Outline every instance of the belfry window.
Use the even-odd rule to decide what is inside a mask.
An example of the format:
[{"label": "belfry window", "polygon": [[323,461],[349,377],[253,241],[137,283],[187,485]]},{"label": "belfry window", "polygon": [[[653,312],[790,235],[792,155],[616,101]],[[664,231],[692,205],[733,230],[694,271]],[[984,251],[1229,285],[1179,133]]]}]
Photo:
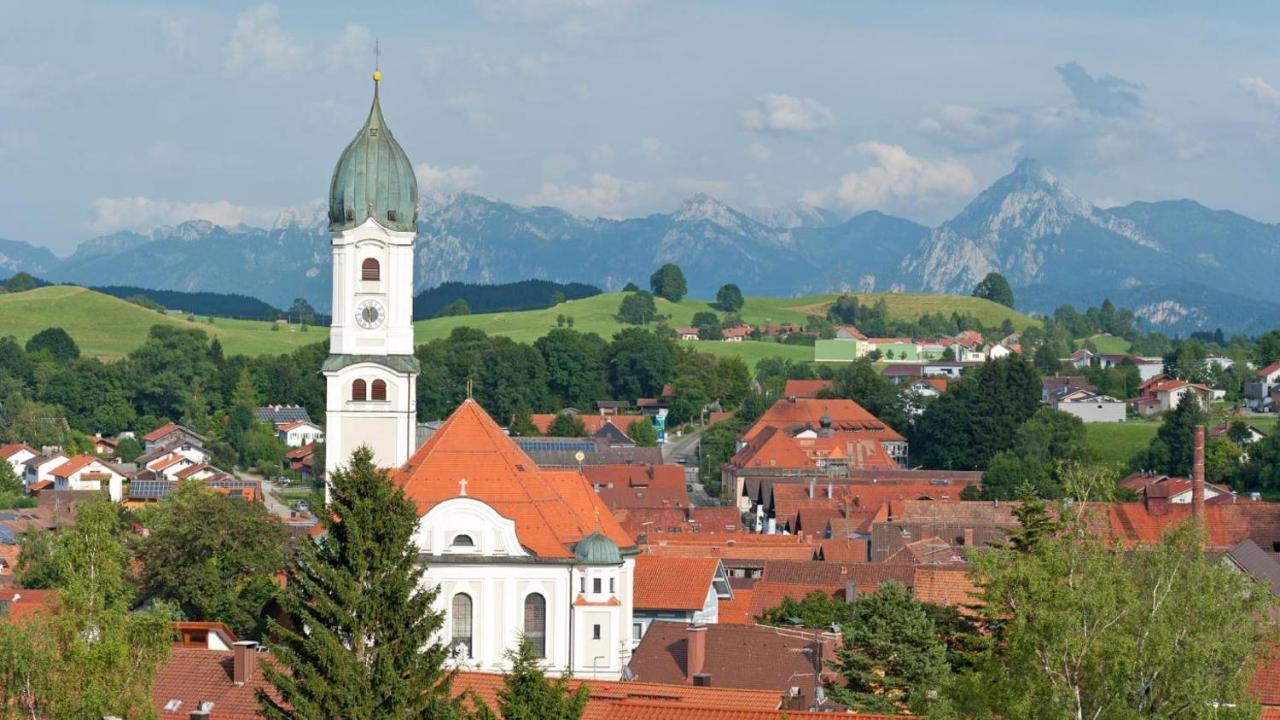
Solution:
[{"label": "belfry window", "polygon": [[351,401],[365,401],[367,398],[366,383],[363,379],[355,379],[352,384],[352,388]]},{"label": "belfry window", "polygon": [[451,646],[461,659],[469,659],[473,656],[472,619],[472,599],[467,593],[458,593],[453,596],[451,612],[451,629],[452,639]]},{"label": "belfry window", "polygon": [[538,658],[546,658],[546,602],[544,596],[538,593],[532,593],[526,597],[524,605],[524,637]]},{"label": "belfry window", "polygon": [[460,534],[455,536],[451,544],[452,547],[459,548],[474,548],[475,546],[474,540],[468,534]]},{"label": "belfry window", "polygon": [[387,387],[385,381],[379,379],[372,382],[371,387],[370,400],[375,401],[385,401],[387,398]]},{"label": "belfry window", "polygon": [[364,281],[380,281],[380,265],[377,259],[369,258],[363,261],[361,267],[361,279]]}]

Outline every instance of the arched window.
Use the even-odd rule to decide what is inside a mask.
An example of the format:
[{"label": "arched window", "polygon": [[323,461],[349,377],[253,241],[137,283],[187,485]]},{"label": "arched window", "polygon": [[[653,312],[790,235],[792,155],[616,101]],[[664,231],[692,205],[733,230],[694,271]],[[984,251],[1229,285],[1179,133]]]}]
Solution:
[{"label": "arched window", "polygon": [[474,548],[475,544],[471,536],[464,534],[459,534],[453,538],[451,545],[452,547],[461,548]]},{"label": "arched window", "polygon": [[472,599],[467,593],[458,593],[453,596],[451,612],[451,646],[461,659],[469,659],[473,656],[472,615]]},{"label": "arched window", "polygon": [[387,398],[387,389],[385,381],[379,379],[372,381],[371,388],[370,400],[375,401],[385,401]]},{"label": "arched window", "polygon": [[361,279],[364,281],[380,281],[380,265],[377,259],[367,258],[361,263]]},{"label": "arched window", "polygon": [[366,383],[363,379],[357,379],[353,381],[352,386],[351,401],[363,401],[367,400]]},{"label": "arched window", "polygon": [[538,658],[546,658],[546,602],[544,596],[538,593],[532,593],[526,597],[524,605],[524,636]]}]

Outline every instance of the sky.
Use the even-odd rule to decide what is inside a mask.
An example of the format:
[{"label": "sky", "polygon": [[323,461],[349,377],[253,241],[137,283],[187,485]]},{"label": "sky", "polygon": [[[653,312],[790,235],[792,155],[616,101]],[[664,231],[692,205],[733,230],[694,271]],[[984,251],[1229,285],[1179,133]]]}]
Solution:
[{"label": "sky", "polygon": [[443,195],[464,190],[523,205],[551,204],[582,215],[621,217],[671,210],[693,193],[706,192],[743,208],[811,202],[847,215],[874,209],[933,224],[943,221],[1023,157],[1036,157],[1080,195],[1100,205],[1186,197],[1273,223],[1280,220],[1280,2],[882,2],[583,0],[435,0],[431,2],[24,2],[0,0],[0,237],[47,246],[64,255],[90,236],[199,219],[270,226],[285,212],[313,213],[325,198],[333,164],[368,114],[375,39],[381,44],[383,114],[417,170],[424,193]]}]

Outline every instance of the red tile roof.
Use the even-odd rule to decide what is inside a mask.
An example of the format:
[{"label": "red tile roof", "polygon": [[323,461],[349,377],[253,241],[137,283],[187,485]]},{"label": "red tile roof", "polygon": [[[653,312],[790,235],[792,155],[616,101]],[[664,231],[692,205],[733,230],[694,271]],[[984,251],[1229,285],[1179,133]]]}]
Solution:
[{"label": "red tile roof", "polygon": [[779,606],[786,597],[801,602],[810,592],[820,592],[833,598],[844,599],[846,587],[844,584],[823,584],[783,583],[764,581],[758,581],[752,588],[752,595],[748,613],[753,622],[768,609]]},{"label": "red tile roof", "polygon": [[99,462],[108,468],[110,472],[120,475],[124,475],[109,464],[94,455],[82,454],[71,458],[62,464],[53,469],[51,473],[55,478],[68,478],[73,474],[81,470],[95,462]]},{"label": "red tile roof", "polygon": [[730,559],[770,560],[775,559],[811,560],[817,547],[795,536],[740,533],[736,534],[679,536],[668,535],[650,539],[642,548],[644,553],[669,557],[712,557]]},{"label": "red tile roof", "polygon": [[277,426],[277,431],[286,432],[305,426],[319,429],[319,426],[309,421],[303,420],[296,420],[291,422],[285,423]]},{"label": "red tile roof", "polygon": [[1264,378],[1280,370],[1280,361],[1278,361],[1270,364],[1265,367],[1258,370],[1256,374],[1258,378]]},{"label": "red tile roof", "polygon": [[9,619],[17,621],[50,611],[58,601],[58,590],[40,590],[8,588],[0,592],[0,606],[4,607]]},{"label": "red tile roof", "polygon": [[[152,692],[152,704],[160,719],[189,718],[200,702],[213,702],[210,720],[256,720],[262,717],[256,697],[259,688],[278,699],[274,686],[265,680],[260,668],[255,667],[251,680],[240,687],[232,683],[233,652],[193,648],[174,648],[171,657],[157,669]],[[172,700],[180,700],[181,704],[174,712],[162,709]],[[258,655],[255,660],[266,656]]]},{"label": "red tile roof", "polygon": [[853,432],[883,440],[902,441],[903,437],[854,401],[846,399],[798,399],[792,400],[784,398],[778,401],[766,411],[756,423],[742,437],[748,441],[766,427],[773,426],[784,428],[807,425],[817,430],[824,416],[830,420],[833,429],[840,433]]},{"label": "red tile roof", "polygon": [[912,589],[916,597],[923,602],[944,606],[957,606],[965,613],[966,607],[977,603],[980,591],[970,580],[968,568],[962,567],[942,568],[916,567]]},{"label": "red tile roof", "polygon": [[718,623],[723,624],[754,624],[755,620],[750,613],[754,591],[753,588],[734,588],[732,598],[719,598],[718,611]]},{"label": "red tile roof", "polygon": [[682,509],[670,508],[614,508],[614,516],[630,535],[638,539],[644,534],[649,542],[657,542],[657,535],[688,533],[693,534],[739,534],[743,532],[739,510],[732,507],[687,507]]},{"label": "red tile roof", "polygon": [[685,469],[677,465],[600,465],[583,467],[582,473],[610,509],[628,508],[684,508],[690,505],[687,491]]},{"label": "red tile roof", "polygon": [[720,561],[714,558],[688,558],[641,555],[636,558],[634,574],[633,605],[636,609],[696,611],[701,610],[704,606]]},{"label": "red tile roof", "polygon": [[38,451],[23,443],[14,443],[0,446],[0,458],[8,459],[15,455],[19,450],[26,450],[34,455],[39,455]]},{"label": "red tile roof", "polygon": [[620,525],[580,472],[542,470],[515,444],[475,401],[467,398],[394,476],[423,515],[438,503],[460,496],[460,480],[467,479],[466,495],[491,505],[498,513],[515,522],[517,537],[525,548],[539,557],[560,558],[572,557],[572,545],[598,529],[622,548],[634,547],[634,540]]},{"label": "red tile roof", "polygon": [[[602,415],[580,414],[576,418],[582,421],[588,435],[594,435],[606,424],[612,425],[626,433],[634,422],[641,420],[649,421],[647,417],[642,415]],[[533,423],[541,434],[546,435],[558,415],[553,413],[541,413],[531,415]]]},{"label": "red tile roof", "polygon": [[783,396],[810,399],[816,398],[820,391],[830,389],[833,385],[833,381],[819,379],[815,380],[797,379],[786,380]]}]

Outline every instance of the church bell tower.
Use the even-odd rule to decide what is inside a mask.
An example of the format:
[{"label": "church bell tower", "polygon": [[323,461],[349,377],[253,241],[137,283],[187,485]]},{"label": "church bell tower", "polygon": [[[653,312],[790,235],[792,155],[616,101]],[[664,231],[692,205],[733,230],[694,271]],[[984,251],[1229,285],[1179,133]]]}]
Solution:
[{"label": "church bell tower", "polygon": [[400,467],[416,448],[416,381],[420,366],[414,356],[412,314],[414,258],[419,193],[412,165],[384,121],[379,98],[380,72],[374,72],[374,97],[367,121],[341,155],[332,176],[329,200],[329,223],[332,251],[332,319],[329,356],[321,368],[327,382],[325,474],[348,464],[353,451],[364,444],[373,450],[375,464],[385,468]]}]

